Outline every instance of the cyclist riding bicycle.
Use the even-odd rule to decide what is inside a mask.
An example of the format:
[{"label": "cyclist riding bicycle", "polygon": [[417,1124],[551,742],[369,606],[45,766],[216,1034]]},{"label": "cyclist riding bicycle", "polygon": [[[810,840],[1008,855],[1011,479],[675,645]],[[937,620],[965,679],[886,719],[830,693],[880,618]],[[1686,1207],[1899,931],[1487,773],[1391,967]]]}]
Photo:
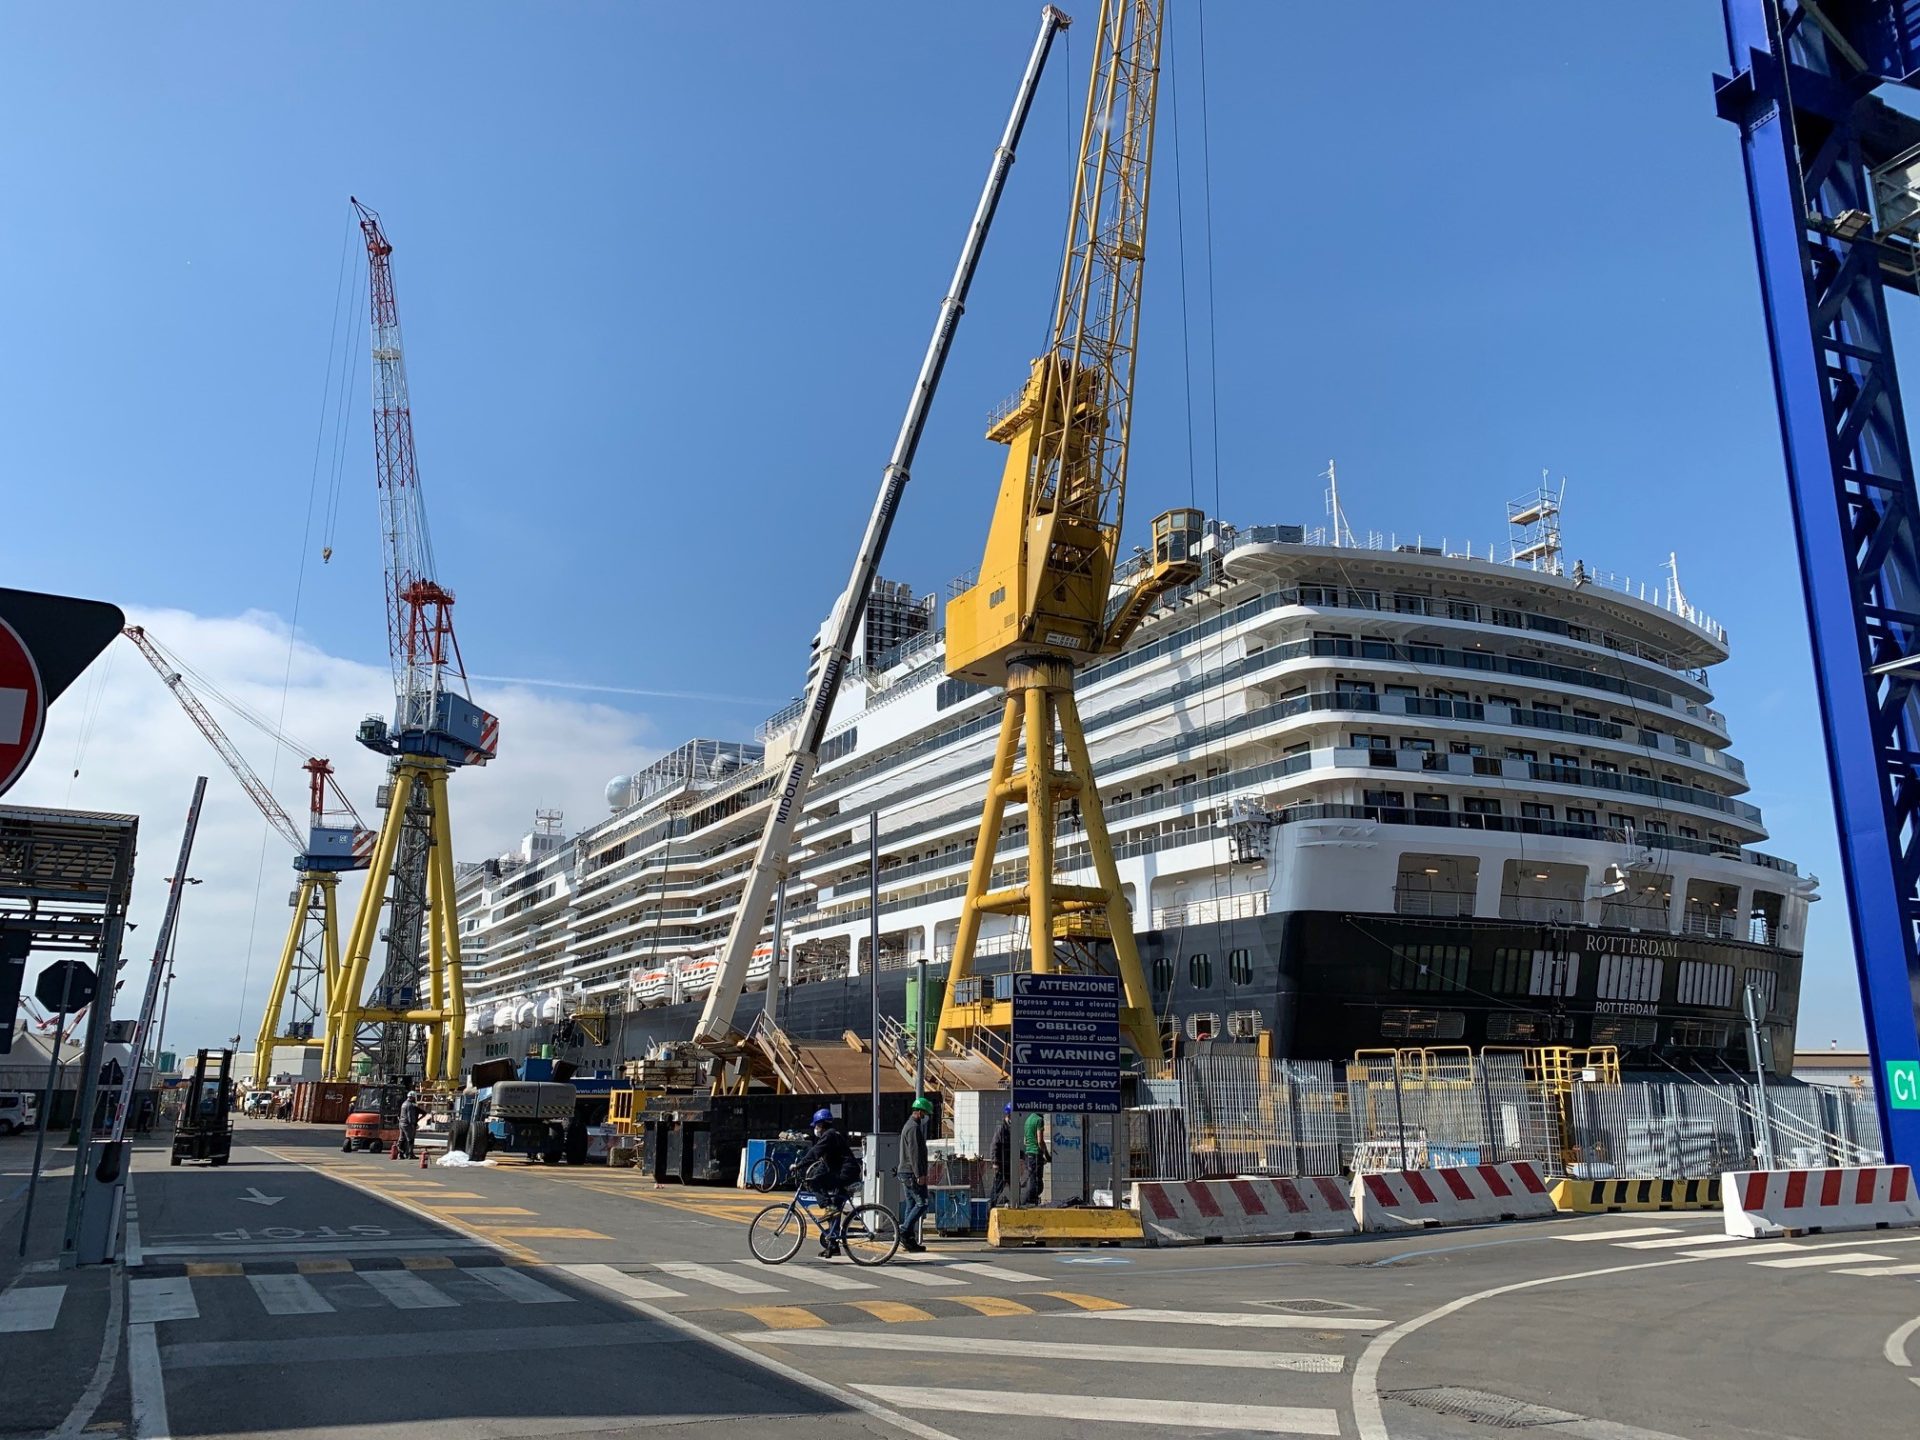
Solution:
[{"label": "cyclist riding bicycle", "polygon": [[834,1221],[822,1234],[821,1255],[827,1259],[839,1254],[839,1218],[851,1193],[861,1182],[863,1169],[860,1157],[854,1153],[847,1137],[836,1125],[832,1110],[822,1108],[811,1117],[815,1141],[795,1162],[794,1173],[817,1191],[832,1209]]}]

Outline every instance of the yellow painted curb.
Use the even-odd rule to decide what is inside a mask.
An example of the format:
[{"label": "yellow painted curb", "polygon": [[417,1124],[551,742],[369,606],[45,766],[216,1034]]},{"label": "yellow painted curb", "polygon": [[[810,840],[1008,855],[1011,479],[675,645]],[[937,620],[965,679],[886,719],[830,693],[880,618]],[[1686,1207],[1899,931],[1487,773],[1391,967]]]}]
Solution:
[{"label": "yellow painted curb", "polygon": [[1033,1243],[1050,1244],[1145,1244],[1140,1219],[1131,1211],[1116,1208],[1026,1209],[1000,1208],[990,1212],[987,1241],[993,1247]]},{"label": "yellow painted curb", "polygon": [[1631,1179],[1590,1180],[1563,1179],[1553,1186],[1550,1195],[1557,1210],[1566,1213],[1609,1213],[1721,1209],[1720,1178],[1716,1176],[1691,1180]]}]

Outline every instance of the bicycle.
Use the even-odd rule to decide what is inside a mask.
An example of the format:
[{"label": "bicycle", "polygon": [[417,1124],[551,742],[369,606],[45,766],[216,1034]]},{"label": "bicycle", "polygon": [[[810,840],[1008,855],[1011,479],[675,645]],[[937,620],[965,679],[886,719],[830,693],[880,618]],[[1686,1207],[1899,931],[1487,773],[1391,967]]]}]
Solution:
[{"label": "bicycle", "polygon": [[749,1248],[757,1260],[767,1264],[782,1264],[798,1253],[806,1239],[810,1219],[825,1240],[838,1245],[857,1266],[876,1266],[891,1260],[900,1246],[900,1226],[892,1211],[880,1204],[853,1204],[851,1195],[843,1196],[829,1209],[832,1196],[805,1188],[810,1180],[802,1182],[786,1205],[770,1205],[757,1214],[749,1224]]}]

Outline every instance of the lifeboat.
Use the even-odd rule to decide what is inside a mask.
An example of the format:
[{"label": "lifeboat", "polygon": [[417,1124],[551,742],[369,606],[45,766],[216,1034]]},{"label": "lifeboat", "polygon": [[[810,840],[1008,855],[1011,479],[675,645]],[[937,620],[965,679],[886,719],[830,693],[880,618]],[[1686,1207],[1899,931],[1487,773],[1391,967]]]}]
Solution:
[{"label": "lifeboat", "polygon": [[671,975],[667,968],[633,972],[632,987],[636,1001],[644,1007],[664,1003],[669,996]]},{"label": "lifeboat", "polygon": [[704,994],[712,988],[718,973],[720,962],[716,958],[694,959],[690,957],[675,962],[675,972],[683,994],[689,996]]}]

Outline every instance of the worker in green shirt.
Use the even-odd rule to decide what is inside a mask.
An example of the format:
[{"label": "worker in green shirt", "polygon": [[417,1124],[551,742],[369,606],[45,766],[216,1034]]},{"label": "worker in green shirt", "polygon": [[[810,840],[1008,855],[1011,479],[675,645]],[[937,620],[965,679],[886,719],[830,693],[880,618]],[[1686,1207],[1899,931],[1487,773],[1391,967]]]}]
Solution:
[{"label": "worker in green shirt", "polygon": [[1036,1112],[1026,1116],[1023,1133],[1023,1179],[1021,1201],[1023,1207],[1039,1206],[1043,1192],[1045,1167],[1051,1157],[1044,1140],[1044,1116]]}]

